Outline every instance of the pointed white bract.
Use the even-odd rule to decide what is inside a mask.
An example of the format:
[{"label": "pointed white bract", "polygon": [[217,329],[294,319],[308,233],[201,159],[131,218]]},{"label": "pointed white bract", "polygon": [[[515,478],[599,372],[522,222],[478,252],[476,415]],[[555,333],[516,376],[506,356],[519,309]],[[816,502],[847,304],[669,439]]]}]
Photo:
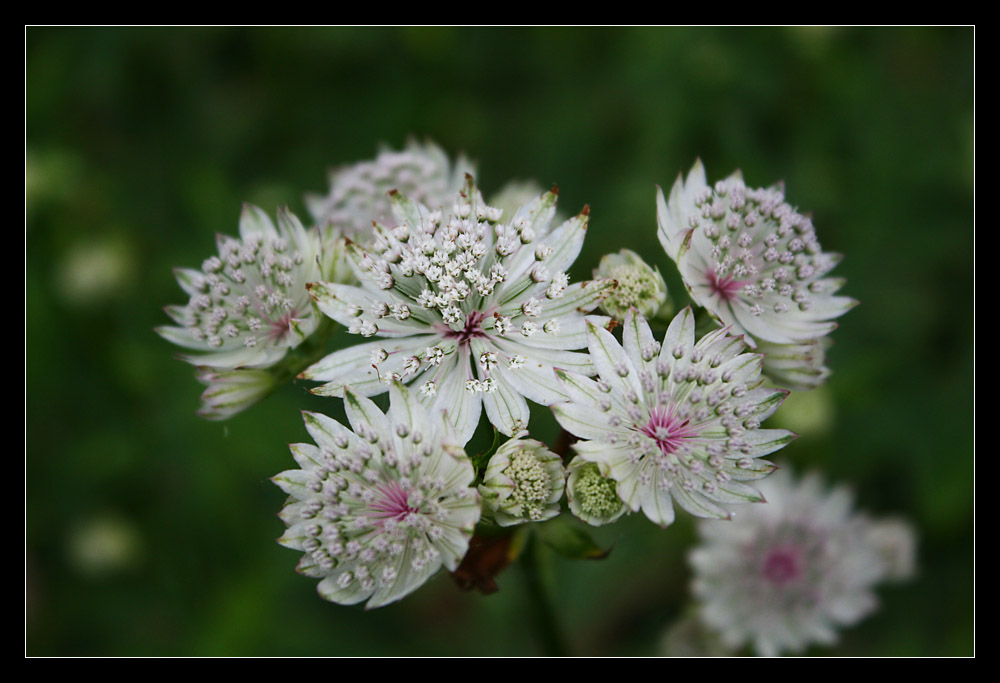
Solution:
[{"label": "pointed white bract", "polygon": [[778,344],[806,343],[828,333],[837,327],[833,320],[858,303],[847,297],[833,296],[844,283],[841,279],[825,277],[841,258],[836,254],[822,252],[811,221],[788,204],[781,189],[748,188],[738,173],[709,187],[702,164],[698,161],[686,179],[678,178],[667,201],[659,189],[657,199],[659,238],[668,255],[675,261],[691,297],[725,325],[748,335],[747,342],[766,341]]},{"label": "pointed white bract", "polygon": [[549,192],[520,208],[509,221],[501,220],[501,210],[486,205],[471,178],[445,211],[433,210],[398,193],[393,194],[394,227],[376,226],[371,247],[349,244],[348,254],[360,281],[359,287],[321,282],[310,290],[323,313],[370,341],[333,353],[309,368],[302,377],[327,383],[314,393],[339,396],[347,384],[366,397],[381,393],[396,379],[412,387],[434,414],[444,410],[463,444],[473,435],[483,409],[496,429],[509,436],[528,426],[529,414],[526,398],[546,406],[566,399],[553,373],[554,365],[590,375],[594,370],[586,354],[569,351],[587,346],[584,318],[615,285],[609,280],[569,284],[566,272],[580,251],[586,230],[588,210],[554,228],[551,224],[557,193]]},{"label": "pointed white bract", "polygon": [[545,188],[535,180],[520,181],[514,180],[506,183],[500,190],[489,197],[489,204],[502,212],[501,221],[510,221],[521,207],[533,201],[545,192]]},{"label": "pointed white bract", "polygon": [[411,139],[404,150],[398,151],[383,148],[375,159],[335,169],[330,174],[330,189],[327,195],[307,195],[306,203],[317,225],[334,230],[355,240],[365,241],[371,232],[373,222],[392,226],[394,218],[387,192],[395,190],[427,206],[438,209],[463,187],[465,174],[475,173],[474,165],[460,155],[453,164],[443,150],[431,141],[423,145]]},{"label": "pointed white bract", "polygon": [[355,604],[366,600],[369,609],[399,600],[423,584],[442,567],[455,570],[466,551],[480,512],[479,495],[472,485],[475,475],[472,465],[441,419],[435,420],[398,382],[390,389],[390,410],[384,414],[371,400],[346,391],[345,405],[351,429],[321,414],[304,413],[306,427],[316,444],[294,444],[291,449],[300,468],[281,473],[272,480],[291,497],[280,515],[289,528],[278,542],[303,553],[298,572],[320,580],[319,595],[338,604]]},{"label": "pointed white bract", "polygon": [[[853,512],[852,495],[844,488],[829,490],[815,474],[798,481],[787,471],[781,471],[760,485],[769,503],[740,510],[731,523],[699,523],[700,544],[689,557],[695,572],[692,591],[700,601],[701,621],[717,631],[730,649],[751,645],[757,654],[766,656],[799,652],[811,644],[832,644],[838,628],[857,623],[878,605],[872,588],[882,581],[898,577],[901,564],[912,564],[912,558],[888,558],[881,524]],[[895,547],[913,547],[912,534],[905,525],[892,533]]]},{"label": "pointed white bract", "polygon": [[240,218],[240,239],[222,235],[218,237],[218,255],[204,260],[201,270],[181,269],[176,270],[178,282],[190,298],[186,306],[168,306],[167,312],[179,326],[158,327],[157,332],[166,339],[195,353],[181,355],[186,362],[219,370],[242,368],[265,368],[275,364],[310,335],[322,319],[305,288],[308,282],[334,278],[334,249],[324,249],[317,229],[306,229],[292,213],[279,209],[277,227],[261,209],[245,204]]},{"label": "pointed white bract", "polygon": [[760,355],[745,353],[744,342],[721,328],[695,341],[694,316],[688,307],[673,319],[662,343],[655,340],[645,319],[633,310],[625,318],[622,345],[600,325],[588,322],[588,349],[599,376],[596,381],[561,369],[557,373],[571,402],[553,405],[554,414],[563,428],[582,439],[573,446],[580,458],[599,465],[602,476],[616,480],[618,496],[632,512],[641,509],[651,521],[665,527],[674,521],[673,501],[695,516],[725,518],[730,514],[716,503],[757,502],[763,499],[757,490],[742,482],[764,478],[775,466],[759,458],[783,447],[795,436],[786,430],[760,428],[761,423],[777,409],[788,392],[760,387]]},{"label": "pointed white bract", "polygon": [[532,439],[514,438],[504,443],[490,459],[483,477],[483,483],[479,488],[483,501],[484,507],[500,526],[510,526],[527,522],[538,522],[547,520],[559,514],[560,508],[559,504],[565,485],[566,474],[560,456],[553,453],[542,443]]}]

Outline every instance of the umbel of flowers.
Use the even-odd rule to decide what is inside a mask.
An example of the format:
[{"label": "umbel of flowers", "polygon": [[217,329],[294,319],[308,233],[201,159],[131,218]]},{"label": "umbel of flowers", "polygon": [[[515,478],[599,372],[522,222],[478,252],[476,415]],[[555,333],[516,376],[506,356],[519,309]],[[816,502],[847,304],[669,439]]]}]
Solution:
[{"label": "umbel of flowers", "polygon": [[398,382],[390,387],[390,410],[385,414],[370,400],[346,391],[345,404],[351,430],[321,414],[305,413],[305,424],[316,444],[293,444],[292,452],[301,469],[285,471],[273,479],[291,497],[280,515],[289,528],[278,542],[304,553],[297,570],[308,576],[321,579],[318,590],[325,599],[348,605],[367,600],[369,609],[394,602],[419,587],[443,566],[454,571],[465,552],[481,511],[471,463],[442,421],[431,420],[423,406]]},{"label": "umbel of flowers", "polygon": [[822,252],[811,220],[786,203],[781,188],[747,188],[738,172],[711,187],[706,183],[704,167],[698,161],[685,180],[678,178],[666,203],[660,191],[657,196],[659,240],[676,264],[693,300],[726,325],[749,335],[748,343],[759,340],[780,344],[802,343],[826,335],[837,326],[831,321],[858,303],[851,298],[834,296],[845,281],[825,276],[841,260],[839,255]]},{"label": "umbel of flowers", "polygon": [[[683,633],[710,631],[729,649],[749,644],[762,655],[799,650],[872,611],[875,583],[912,572],[914,536],[904,521],[874,523],[852,513],[842,493],[827,494],[812,478],[800,485],[765,481],[776,467],[769,459],[796,435],[763,425],[793,390],[814,389],[827,381],[826,353],[837,318],[857,302],[836,294],[844,282],[828,275],[840,257],[821,250],[811,219],[788,204],[780,188],[748,188],[738,173],[710,186],[700,162],[657,201],[658,237],[692,301],[676,315],[659,270],[622,245],[601,259],[592,280],[570,281],[591,220],[588,206],[567,220],[556,219],[557,190],[532,192],[532,183],[509,185],[493,204],[485,201],[463,157],[453,163],[437,145],[411,142],[403,151],[382,150],[375,159],[335,170],[326,196],[306,198],[315,224],[307,228],[287,211],[278,211],[277,223],[255,206],[243,209],[239,237],[219,237],[217,255],[176,274],[190,301],[167,309],[176,324],[157,331],[183,348],[205,388],[199,413],[210,420],[231,418],[295,376],[321,383],[311,390],[344,406],[346,424],[316,412],[303,414],[311,442],[290,447],[297,466],[273,478],[287,495],[280,543],[301,553],[297,571],[319,580],[319,594],[332,602],[380,607],[406,597],[443,568],[460,574],[474,558],[474,539],[507,539],[501,548],[530,547],[534,538],[571,557],[605,556],[585,530],[639,512],[663,528],[673,523],[676,506],[701,519],[702,546],[692,554],[699,622]],[[539,405],[563,431],[557,446],[533,436],[529,401]],[[496,436],[487,452],[476,452],[469,442],[481,424]],[[337,324],[349,332],[347,345],[331,346],[329,333]]]},{"label": "umbel of flowers", "polygon": [[178,282],[189,298],[185,306],[168,306],[165,310],[177,325],[160,327],[156,331],[167,340],[190,351],[179,357],[198,367],[196,378],[207,385],[198,414],[207,419],[224,420],[251,406],[279,386],[286,356],[316,332],[324,318],[308,295],[307,283],[321,279],[336,279],[336,264],[342,249],[337,241],[324,240],[317,228],[306,229],[288,210],[279,210],[277,227],[262,209],[245,204],[239,220],[239,239],[221,234],[217,239],[218,253],[204,260],[200,270],[182,268],[175,270]]},{"label": "umbel of flowers", "polygon": [[689,307],[675,317],[661,342],[655,339],[645,319],[633,310],[626,315],[622,345],[605,329],[588,322],[588,349],[599,375],[596,381],[567,371],[557,372],[571,401],[553,406],[555,416],[564,429],[580,438],[573,448],[584,461],[598,463],[601,475],[615,481],[618,498],[633,511],[641,509],[650,520],[665,527],[674,521],[673,501],[698,517],[729,518],[729,513],[715,503],[762,502],[760,492],[743,482],[761,479],[775,469],[771,463],[759,458],[783,447],[795,436],[786,430],[761,428],[761,423],[778,408],[788,391],[760,386],[760,355],[746,353],[743,341],[720,329],[695,341],[694,315]]},{"label": "umbel of flowers", "polygon": [[751,507],[729,524],[699,524],[700,545],[688,556],[695,573],[693,592],[699,603],[699,619],[722,636],[723,645],[733,649],[750,644],[759,655],[771,656],[787,652],[800,652],[810,643],[834,644],[837,629],[860,621],[878,606],[873,588],[879,583],[907,579],[913,570],[914,534],[910,526],[890,520],[877,521],[853,511],[852,495],[844,486],[829,490],[817,474],[799,480],[785,470],[761,484],[769,504]]},{"label": "umbel of flowers", "polygon": [[623,319],[630,308],[636,308],[645,318],[651,318],[657,315],[667,300],[667,287],[659,271],[652,268],[647,264],[633,251],[624,248],[618,253],[605,255],[601,260],[599,266],[594,272],[595,277],[616,280],[617,286],[601,304],[601,308],[610,315],[619,320]]},{"label": "umbel of flowers", "polygon": [[307,230],[294,215],[286,211],[279,211],[277,227],[261,209],[248,205],[243,208],[239,225],[240,239],[219,235],[218,254],[205,259],[200,270],[177,269],[177,281],[190,297],[186,306],[170,306],[166,310],[179,326],[158,328],[158,333],[173,343],[196,352],[181,357],[192,364],[220,369],[265,368],[273,365],[310,335],[321,319],[308,295],[306,283],[330,276],[324,256],[324,246],[316,230]]},{"label": "umbel of flowers", "polygon": [[567,469],[568,478],[566,488],[569,508],[573,515],[592,526],[601,526],[615,521],[629,510],[619,497],[617,491],[617,482],[609,477],[602,475],[599,465],[577,456],[570,463]]},{"label": "umbel of flowers", "polygon": [[587,346],[585,314],[595,308],[616,283],[609,279],[570,284],[567,272],[581,250],[588,223],[589,209],[557,226],[553,226],[557,193],[551,190],[518,210],[508,222],[502,221],[502,211],[486,204],[471,177],[449,206],[430,208],[396,193],[392,194],[395,228],[375,224],[371,248],[348,244],[348,254],[360,284],[315,283],[309,288],[321,311],[367,341],[331,354],[305,371],[302,377],[326,383],[314,391],[320,395],[341,396],[346,385],[363,396],[383,393],[394,380],[412,386],[433,412],[444,412],[463,443],[472,437],[483,410],[496,428],[509,437],[529,426],[528,399],[546,406],[567,399],[554,373],[555,366],[590,375],[595,371],[587,354],[573,351]]}]

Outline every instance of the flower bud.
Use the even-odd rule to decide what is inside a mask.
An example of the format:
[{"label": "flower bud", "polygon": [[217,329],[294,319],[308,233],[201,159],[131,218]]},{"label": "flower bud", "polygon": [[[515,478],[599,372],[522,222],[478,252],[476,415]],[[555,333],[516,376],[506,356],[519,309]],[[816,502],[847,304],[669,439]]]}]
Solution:
[{"label": "flower bud", "polygon": [[777,385],[795,391],[807,391],[823,385],[831,372],[825,365],[825,353],[831,342],[827,336],[799,344],[777,344],[759,341],[757,351],[764,354],[762,373]]},{"label": "flower bud", "polygon": [[667,299],[667,287],[659,271],[652,268],[647,264],[634,252],[624,249],[617,254],[609,254],[604,256],[594,274],[594,278],[607,278],[616,280],[618,284],[614,291],[602,302],[601,308],[610,315],[620,320],[624,318],[629,308],[634,307],[647,318],[653,318]]},{"label": "flower bud", "polygon": [[544,521],[559,514],[558,502],[564,493],[565,471],[560,457],[547,449],[544,444],[534,440],[515,438],[503,444],[491,458],[487,467],[483,483],[479,488],[484,504],[484,510],[492,512],[494,518],[500,526],[510,526],[521,523]]},{"label": "flower bud", "polygon": [[201,396],[201,405],[198,411],[200,417],[210,420],[223,420],[228,419],[248,408],[269,395],[278,386],[270,370],[240,369],[228,371],[217,371],[207,366],[197,369],[196,378],[208,387]]},{"label": "flower bud", "polygon": [[568,470],[567,495],[571,512],[581,520],[593,526],[600,526],[615,521],[627,510],[617,493],[617,482],[603,476],[597,463],[587,462],[578,456],[571,461]]}]

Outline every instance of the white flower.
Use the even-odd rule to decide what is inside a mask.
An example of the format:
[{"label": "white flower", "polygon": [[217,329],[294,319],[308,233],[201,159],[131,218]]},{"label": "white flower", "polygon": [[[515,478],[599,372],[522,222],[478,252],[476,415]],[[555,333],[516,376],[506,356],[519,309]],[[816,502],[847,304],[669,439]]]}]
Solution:
[{"label": "white flower", "polygon": [[452,164],[443,150],[434,143],[420,144],[412,139],[401,152],[383,148],[375,159],[336,169],[330,173],[330,190],[326,196],[308,195],[306,203],[317,224],[324,227],[331,227],[352,238],[370,233],[373,221],[386,225],[392,225],[393,215],[387,193],[391,190],[396,190],[416,201],[437,209],[461,189],[466,173],[474,173],[474,168],[462,155]]},{"label": "white flower", "polygon": [[767,342],[758,342],[757,351],[765,356],[762,371],[774,384],[796,391],[807,391],[818,387],[825,383],[831,372],[825,365],[826,350],[832,343],[828,336],[802,343],[792,344],[774,344]]},{"label": "white flower", "polygon": [[568,465],[567,496],[570,510],[576,517],[593,526],[600,526],[613,522],[626,512],[627,508],[617,495],[617,481],[603,476],[597,463],[587,461],[577,455]]},{"label": "white flower", "polygon": [[757,340],[781,344],[804,343],[827,334],[837,327],[833,320],[858,303],[851,298],[834,296],[844,280],[825,277],[840,259],[840,255],[822,252],[811,221],[786,203],[781,189],[749,189],[737,173],[711,187],[705,182],[705,172],[699,160],[684,181],[680,176],[672,188],[668,204],[658,188],[657,203],[659,238],[668,255],[676,262],[684,282],[693,299],[726,325],[750,336],[747,342],[752,345]]},{"label": "white flower", "polygon": [[563,493],[566,475],[560,456],[548,450],[543,443],[531,439],[515,438],[504,443],[490,459],[479,489],[484,503],[500,526],[509,526],[526,522],[537,522],[547,520],[559,514],[559,502]]},{"label": "white flower", "polygon": [[785,470],[761,484],[769,503],[742,510],[731,523],[700,523],[698,529],[703,543],[689,555],[695,573],[693,592],[701,602],[700,615],[704,623],[719,632],[724,642],[733,649],[750,643],[758,654],[768,656],[801,651],[811,643],[833,644],[837,628],[857,623],[875,609],[877,602],[872,587],[895,574],[897,566],[887,558],[877,538],[878,524],[852,512],[852,495],[843,487],[828,491],[818,476],[809,476],[798,482]]},{"label": "white flower", "polygon": [[619,320],[623,319],[630,307],[635,307],[643,316],[650,318],[656,315],[667,299],[667,287],[660,273],[645,263],[639,255],[629,249],[623,249],[617,254],[608,254],[602,257],[598,268],[594,272],[594,278],[608,278],[617,281],[617,287],[601,304],[602,310]]},{"label": "white flower", "polygon": [[188,305],[167,307],[166,311],[179,326],[161,327],[155,330],[168,341],[202,353],[180,357],[193,364],[223,370],[245,367],[264,368],[274,365],[312,333],[322,319],[307,291],[307,282],[332,278],[331,251],[324,250],[317,229],[306,230],[293,214],[279,209],[277,229],[262,209],[245,204],[240,221],[240,239],[222,235],[218,237],[218,255],[204,260],[201,270],[179,269],[175,273],[181,286],[190,297]]},{"label": "white flower", "polygon": [[291,497],[280,515],[289,527],[279,543],[304,553],[297,571],[321,580],[317,588],[324,599],[343,604],[353,604],[366,600],[369,609],[397,601],[419,587],[443,566],[453,572],[466,552],[480,513],[478,492],[471,486],[476,473],[463,450],[453,444],[442,421],[435,422],[405,388],[395,383],[390,391],[390,409],[385,415],[369,400],[346,391],[345,406],[352,430],[321,414],[304,413],[306,428],[317,444],[295,444],[290,448],[301,469],[285,471],[272,480]]},{"label": "white flower", "polygon": [[665,527],[674,521],[673,501],[695,516],[725,518],[730,514],[714,503],[761,502],[759,491],[740,482],[764,478],[775,466],[758,458],[781,448],[795,436],[786,430],[761,429],[759,424],[776,410],[788,392],[760,387],[760,355],[745,353],[743,341],[719,328],[695,343],[694,315],[687,307],[672,320],[662,344],[655,341],[645,319],[631,310],[626,317],[621,346],[607,330],[589,323],[588,347],[599,377],[596,381],[562,370],[557,371],[572,402],[553,406],[554,414],[563,428],[582,439],[573,446],[581,458],[599,465],[602,476],[616,480],[618,497],[633,511],[641,509],[650,520]]},{"label": "white flower", "polygon": [[[551,191],[521,208],[508,223],[500,220],[500,211],[485,204],[471,177],[447,213],[435,212],[396,193],[393,197],[396,225],[392,228],[378,226],[371,250],[352,244],[348,253],[360,279],[360,286],[320,283],[310,290],[322,311],[352,332],[376,339],[334,353],[310,367],[302,376],[327,383],[314,393],[339,396],[345,384],[367,397],[386,391],[386,381],[398,375],[415,388],[434,410],[445,410],[463,444],[472,436],[484,407],[489,420],[503,433],[510,436],[528,426],[529,414],[526,398],[546,406],[566,399],[553,372],[554,365],[592,375],[593,368],[586,354],[568,351],[586,346],[585,313],[593,309],[614,285],[613,281],[589,281],[566,286],[566,272],[580,251],[586,230],[589,209],[552,230],[551,223],[557,196]],[[386,359],[376,366],[369,362],[374,350]]]}]

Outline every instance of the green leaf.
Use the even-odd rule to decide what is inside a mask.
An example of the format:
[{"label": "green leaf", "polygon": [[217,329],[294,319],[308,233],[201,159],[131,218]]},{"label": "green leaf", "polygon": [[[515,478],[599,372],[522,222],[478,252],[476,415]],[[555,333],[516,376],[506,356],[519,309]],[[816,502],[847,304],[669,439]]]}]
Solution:
[{"label": "green leaf", "polygon": [[571,559],[603,559],[610,554],[611,548],[603,549],[595,542],[588,531],[566,518],[558,517],[550,521],[535,527],[539,538],[557,553]]}]

